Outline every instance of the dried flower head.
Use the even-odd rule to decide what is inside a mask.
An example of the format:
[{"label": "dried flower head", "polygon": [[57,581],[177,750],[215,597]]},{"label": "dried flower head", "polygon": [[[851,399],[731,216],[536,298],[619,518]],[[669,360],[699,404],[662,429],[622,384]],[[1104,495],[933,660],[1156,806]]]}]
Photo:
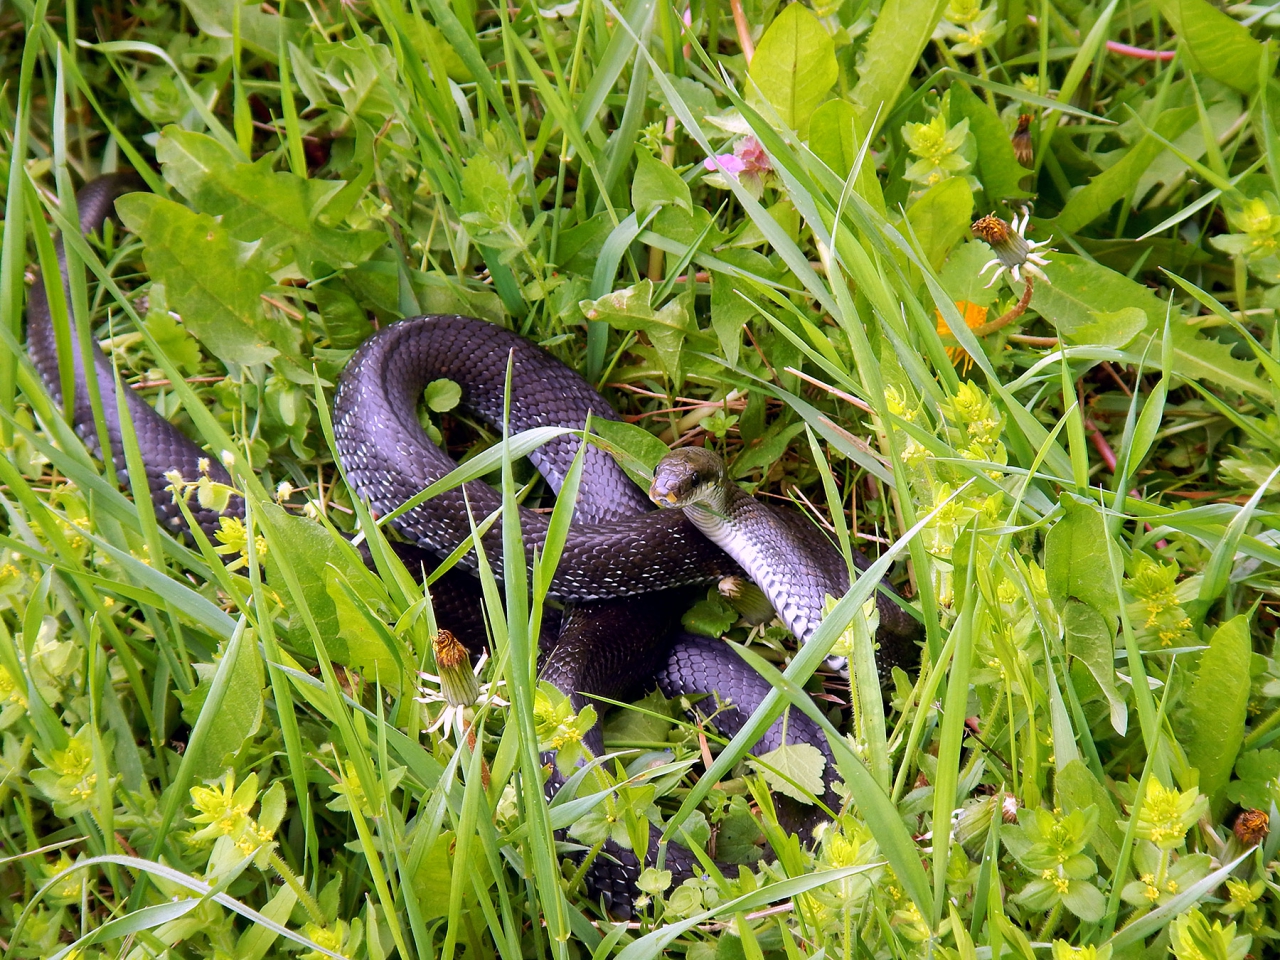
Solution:
[{"label": "dried flower head", "polygon": [[1029,129],[1033,116],[1025,113],[1019,116],[1017,127],[1011,139],[1012,146],[1017,162],[1025,168],[1030,168],[1033,163],[1033,146]]},{"label": "dried flower head", "polygon": [[1040,268],[1049,263],[1044,255],[1036,252],[1037,248],[1046,246],[1048,241],[1027,241],[1025,234],[1029,221],[1029,210],[1023,206],[1021,221],[1016,215],[1010,225],[993,213],[981,218],[972,225],[973,233],[990,245],[996,257],[985,265],[980,273],[984,273],[994,265],[997,269],[988,287],[996,283],[1002,271],[1007,269],[1015,282],[1021,281],[1023,272],[1049,282],[1048,278]]},{"label": "dried flower head", "polygon": [[1261,843],[1267,836],[1269,831],[1269,817],[1267,813],[1257,809],[1249,809],[1241,812],[1236,819],[1233,829],[1236,836],[1244,846],[1254,846]]},{"label": "dried flower head", "polygon": [[417,701],[425,704],[444,703],[445,708],[429,727],[429,732],[457,727],[469,708],[487,706],[508,706],[507,702],[497,692],[504,682],[480,683],[479,678],[487,661],[487,654],[482,654],[473,667],[467,650],[449,630],[441,630],[432,640],[433,650],[440,676],[419,672],[419,678],[438,685],[437,690],[426,685],[420,686]]}]

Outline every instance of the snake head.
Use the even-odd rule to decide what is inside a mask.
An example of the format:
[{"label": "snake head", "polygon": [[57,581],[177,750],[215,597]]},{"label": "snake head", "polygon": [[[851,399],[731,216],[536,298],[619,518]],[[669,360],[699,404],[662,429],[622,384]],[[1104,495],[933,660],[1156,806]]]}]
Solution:
[{"label": "snake head", "polygon": [[714,506],[722,501],[727,483],[727,471],[723,460],[718,454],[703,448],[687,447],[671,451],[660,460],[654,471],[654,478],[649,490],[649,498],[661,508],[685,507],[697,504]]}]

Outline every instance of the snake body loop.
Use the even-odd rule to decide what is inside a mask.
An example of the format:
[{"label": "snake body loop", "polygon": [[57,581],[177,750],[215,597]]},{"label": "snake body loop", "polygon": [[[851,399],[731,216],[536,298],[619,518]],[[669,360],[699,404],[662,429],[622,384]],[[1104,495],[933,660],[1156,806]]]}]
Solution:
[{"label": "snake body loop", "polygon": [[[656,510],[608,455],[589,447],[572,526],[549,593],[567,606],[559,634],[540,674],[568,695],[579,710],[590,694],[617,698],[636,692],[654,678],[668,698],[713,693],[735,705],[715,718],[722,732],[732,735],[772,688],[721,643],[671,632],[688,597],[683,589],[741,573],[733,558],[743,562],[799,638],[806,640],[820,617],[824,594],[841,595],[849,585],[844,559],[814,527],[795,516],[771,510],[732,488],[713,521],[695,511]],[[375,334],[359,348],[341,377],[334,401],[335,449],[348,483],[377,513],[388,513],[457,466],[424,434],[416,411],[424,386],[441,377],[462,387],[462,404],[480,418],[500,425],[508,364],[511,370],[511,431],[541,426],[582,427],[588,417],[615,419],[617,414],[575,372],[514,333],[472,317],[432,316],[400,321]],[[159,519],[174,533],[182,533],[183,521],[167,490],[172,470],[193,482],[206,470],[213,481],[231,482],[224,469],[131,390],[124,391]],[[467,505],[478,520],[500,507],[500,496],[484,483],[474,482],[432,498],[392,522],[407,543],[398,546],[413,572],[447,554],[472,533]],[[452,571],[432,589],[438,615],[463,641],[484,642],[475,580]],[[634,853],[608,845],[587,879],[613,913],[628,916],[640,865]],[[42,285],[37,281],[28,300],[28,339],[31,356],[51,393],[61,399],[56,336]],[[140,185],[133,176],[109,176],[88,183],[77,197],[82,229],[91,233],[105,221],[117,196]],[[890,599],[880,597],[882,661],[907,663],[914,658],[918,627]],[[121,473],[124,469],[115,370],[95,346],[93,359],[110,456]],[[576,435],[552,440],[529,457],[557,492],[579,448]],[[76,351],[73,414],[76,429],[95,453],[99,447],[82,361]],[[835,769],[825,738],[808,717],[792,715],[786,725],[787,740],[815,743]],[[521,508],[521,527],[528,552],[540,549],[547,535],[547,517]],[[678,882],[697,866],[687,851],[671,846],[666,863]],[[198,511],[195,520],[211,534],[223,516],[242,514],[244,504],[234,497],[225,512]],[[501,576],[501,535],[495,528],[479,545]],[[761,754],[783,743],[783,723],[777,722],[756,749]],[[587,736],[587,746],[597,754],[604,748],[598,727]],[[474,555],[460,565],[474,569]]]}]

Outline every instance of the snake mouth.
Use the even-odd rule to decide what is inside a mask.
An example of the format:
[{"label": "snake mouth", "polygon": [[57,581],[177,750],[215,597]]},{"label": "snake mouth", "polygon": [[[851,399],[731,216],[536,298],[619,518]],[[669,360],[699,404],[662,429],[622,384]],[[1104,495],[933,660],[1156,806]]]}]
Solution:
[{"label": "snake mouth", "polygon": [[650,487],[648,495],[651,500],[660,507],[664,508],[668,507],[672,507],[680,505],[680,498],[676,491],[671,489],[666,488],[656,481]]}]

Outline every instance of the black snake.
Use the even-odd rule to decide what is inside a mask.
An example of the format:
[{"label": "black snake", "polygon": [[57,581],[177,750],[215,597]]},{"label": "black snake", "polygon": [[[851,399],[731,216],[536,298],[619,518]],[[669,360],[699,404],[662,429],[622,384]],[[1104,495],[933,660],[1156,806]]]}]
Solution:
[{"label": "black snake", "polygon": [[[594,446],[588,448],[574,521],[548,594],[566,606],[540,675],[568,695],[579,710],[590,695],[624,698],[654,680],[667,698],[715,692],[735,705],[715,718],[721,733],[734,734],[771,688],[722,643],[674,631],[693,588],[748,569],[798,638],[805,641],[816,626],[825,594],[840,596],[849,587],[845,561],[818,529],[798,516],[762,505],[728,481],[713,455],[680,452],[661,463],[651,493],[658,502],[688,508],[657,511],[610,456]],[[422,430],[416,412],[426,384],[445,377],[461,386],[463,408],[492,423],[501,424],[505,375],[511,359],[511,431],[543,426],[581,428],[588,417],[617,419],[611,407],[572,370],[523,338],[498,326],[468,316],[413,317],[377,332],[358,349],[343,374],[334,400],[335,451],[350,487],[378,513],[388,513],[457,466]],[[196,481],[204,468],[214,482],[231,483],[224,469],[131,390],[124,390],[158,514],[173,533],[182,533],[183,520],[169,493],[172,470]],[[426,501],[392,521],[411,571],[444,556],[471,533],[466,502],[477,518],[493,512],[501,501],[494,489],[477,480]],[[475,582],[461,573],[450,573],[433,592],[440,620],[473,649],[485,641]],[[28,326],[29,353],[55,399],[62,400],[55,338],[44,288],[38,280],[29,293]],[[639,864],[631,853],[609,845],[588,878],[613,913],[629,914]],[[880,597],[880,667],[915,662],[918,624],[883,593]],[[93,232],[106,220],[118,195],[141,186],[132,176],[106,176],[86,184],[77,197],[82,230]],[[95,347],[96,375],[116,470],[125,470],[113,367]],[[581,442],[573,435],[547,442],[529,458],[557,492]],[[74,424],[91,451],[101,454],[79,354],[75,350]],[[834,765],[824,737],[807,717],[792,715],[787,722],[787,740],[813,742]],[[547,533],[547,516],[521,508],[522,533],[529,552],[541,547]],[[691,873],[696,861],[674,844],[666,859],[677,881]],[[501,577],[502,548],[496,528],[481,539],[487,556]],[[224,513],[198,511],[196,521],[212,532],[222,516],[243,512],[235,497]],[[756,748],[771,751],[783,742],[780,720]],[[604,750],[598,725],[585,740],[594,754]],[[459,565],[474,568],[474,553]],[[58,262],[66,274],[61,241]]]}]

